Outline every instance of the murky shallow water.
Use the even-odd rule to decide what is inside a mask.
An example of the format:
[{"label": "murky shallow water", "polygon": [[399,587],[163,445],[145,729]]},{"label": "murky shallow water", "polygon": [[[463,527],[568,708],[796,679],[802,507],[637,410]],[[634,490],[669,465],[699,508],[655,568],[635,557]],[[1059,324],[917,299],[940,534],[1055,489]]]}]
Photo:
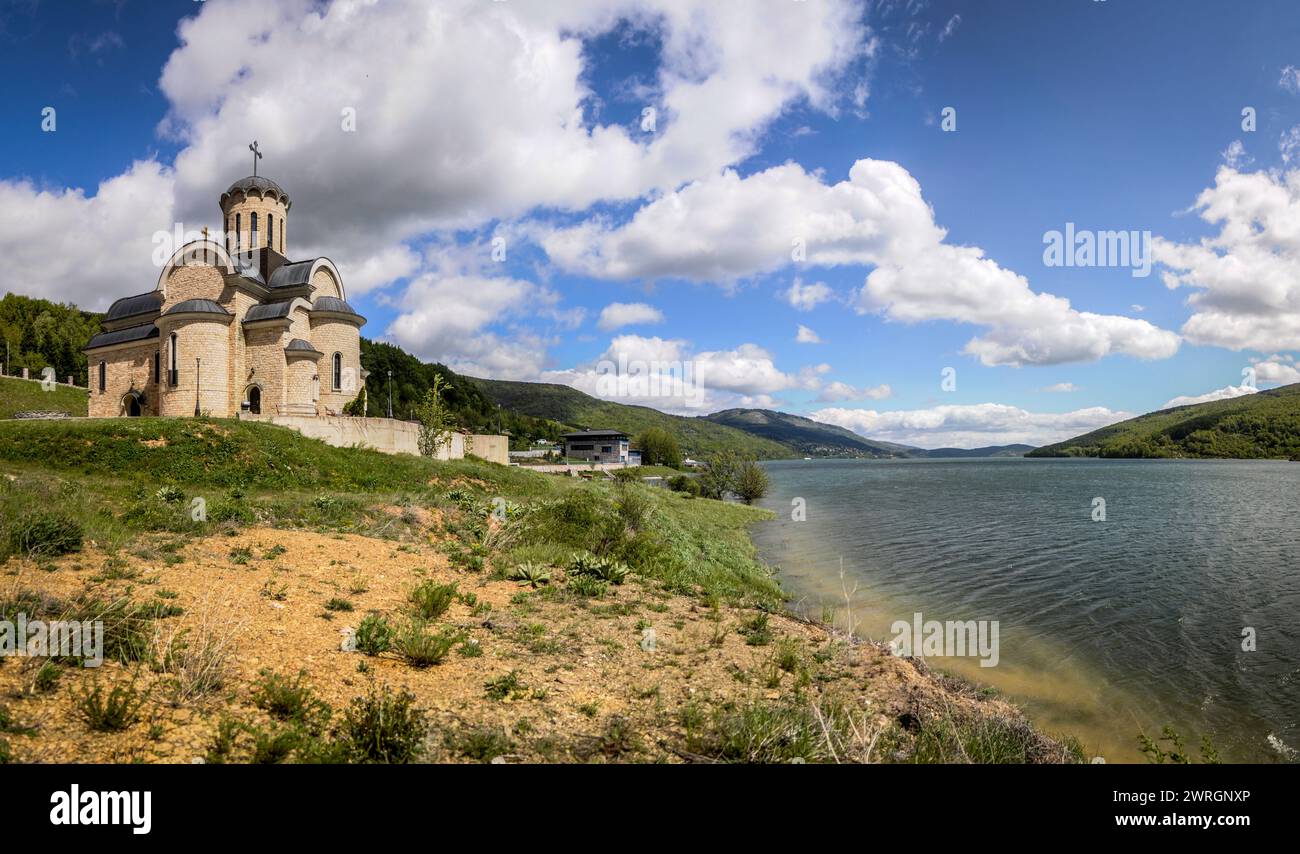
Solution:
[{"label": "murky shallow water", "polygon": [[[1300,464],[1280,461],[983,460],[787,461],[768,464],[773,490],[760,504],[776,512],[779,519],[754,527],[754,540],[802,609],[816,617],[833,611],[838,625],[846,625],[850,608],[859,633],[890,640],[890,624],[920,611],[926,620],[998,620],[1000,663],[984,669],[977,658],[930,658],[932,665],[1001,689],[1046,730],[1074,734],[1111,761],[1137,761],[1136,736],[1172,723],[1192,745],[1207,733],[1225,761],[1273,761],[1280,756],[1268,737],[1300,750]],[[1254,629],[1258,649],[1243,652],[1243,628]],[[792,500],[805,500],[806,521],[792,521]],[[1106,501],[1106,522],[1093,521],[1093,500]]]}]

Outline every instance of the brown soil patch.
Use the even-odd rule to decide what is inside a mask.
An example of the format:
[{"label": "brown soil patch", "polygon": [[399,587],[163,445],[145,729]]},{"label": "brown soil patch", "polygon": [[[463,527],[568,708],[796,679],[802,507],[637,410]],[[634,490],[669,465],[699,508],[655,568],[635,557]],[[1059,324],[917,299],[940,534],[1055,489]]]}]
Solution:
[{"label": "brown soil patch", "polygon": [[[252,722],[267,720],[250,700],[251,688],[263,668],[291,675],[303,670],[319,696],[338,712],[375,683],[412,691],[432,724],[426,760],[467,761],[448,743],[448,735],[486,726],[507,734],[514,745],[509,761],[577,761],[592,759],[591,745],[617,715],[635,732],[636,752],[619,758],[638,761],[679,760],[685,756],[681,709],[693,703],[738,703],[840,691],[866,719],[883,725],[925,702],[966,704],[1014,716],[1009,705],[946,689],[910,661],[893,657],[872,644],[846,644],[825,627],[774,614],[769,621],[773,643],[750,647],[737,629],[757,612],[723,607],[715,612],[689,597],[670,595],[636,579],[584,604],[526,595],[519,584],[454,569],[434,546],[341,535],[259,528],[187,542],[169,564],[162,548],[155,558],[128,558],[134,578],[93,582],[106,557],[94,549],[42,565],[11,560],[0,579],[0,597],[26,588],[69,597],[91,584],[101,592],[178,604],[185,614],[158,621],[163,630],[207,624],[231,636],[234,646],[231,676],[222,690],[178,706],[168,702],[163,678],[144,666],[105,665],[98,670],[64,667],[57,687],[44,694],[24,694],[32,668],[12,659],[0,663],[0,701],[20,725],[38,727],[34,735],[5,735],[18,762],[193,762],[205,754],[224,714]],[[462,630],[483,652],[474,658],[454,652],[441,665],[417,670],[390,653],[375,658],[341,650],[343,632],[370,611],[384,612],[402,624],[410,590],[425,579],[452,582],[491,609],[456,602],[437,623]],[[77,699],[96,682],[131,679],[150,694],[140,721],[122,733],[92,733],[76,710]],[[796,675],[777,668],[774,655],[782,638],[795,639],[815,678],[797,690]],[[487,698],[484,683],[513,672],[525,689],[501,701]],[[352,612],[329,612],[323,606],[333,597],[350,601]],[[653,648],[642,648],[648,630],[653,630]]]}]

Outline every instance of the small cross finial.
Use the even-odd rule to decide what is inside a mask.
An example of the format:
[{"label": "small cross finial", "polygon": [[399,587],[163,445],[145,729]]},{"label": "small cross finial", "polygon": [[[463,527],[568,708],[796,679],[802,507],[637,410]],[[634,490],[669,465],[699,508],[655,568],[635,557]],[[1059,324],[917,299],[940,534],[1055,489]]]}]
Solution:
[{"label": "small cross finial", "polygon": [[257,162],[263,156],[258,147],[258,143],[255,139],[249,146],[249,150],[253,153],[254,157],[253,162],[253,176],[256,177],[257,173]]},{"label": "small cross finial", "polygon": [[209,231],[207,227],[203,227],[202,232],[204,240],[206,241],[208,237]]}]

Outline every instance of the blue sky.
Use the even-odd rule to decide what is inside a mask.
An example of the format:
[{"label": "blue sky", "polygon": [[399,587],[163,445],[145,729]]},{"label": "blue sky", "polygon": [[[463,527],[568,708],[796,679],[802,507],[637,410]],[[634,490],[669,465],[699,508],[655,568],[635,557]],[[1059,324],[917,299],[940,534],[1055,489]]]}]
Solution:
[{"label": "blue sky", "polygon": [[[930,446],[1052,441],[1180,398],[1249,393],[1248,366],[1259,388],[1300,380],[1300,245],[1300,178],[1288,182],[1300,145],[1300,9],[1287,2],[832,2],[728,4],[686,0],[621,0],[608,4],[442,2],[52,2],[0,0],[0,250],[11,262],[5,289],[96,307],[154,286],[150,239],[155,231],[216,225],[217,195],[248,170],[247,142],[256,137],[267,154],[260,168],[291,192],[290,256],[325,254],[340,264],[351,301],[370,319],[365,332],[472,374],[568,383],[593,393],[690,414],[736,405],[771,406],[844,425],[870,436]],[[1043,235],[1070,222],[1082,230],[1151,232],[1158,264],[1145,279],[1122,267],[1046,267]],[[666,397],[600,384],[601,363],[629,359],[693,365],[702,388]],[[824,298],[799,307],[790,296],[795,281]],[[42,109],[56,108],[57,130],[42,131]],[[344,109],[356,111],[356,131],[339,128]],[[807,243],[805,260],[790,260],[793,239]],[[956,109],[956,130],[941,127],[946,107]],[[940,386],[944,368],[956,369],[955,389]],[[494,237],[507,249],[504,262],[491,257]],[[646,107],[656,110],[655,128],[641,126]]]}]

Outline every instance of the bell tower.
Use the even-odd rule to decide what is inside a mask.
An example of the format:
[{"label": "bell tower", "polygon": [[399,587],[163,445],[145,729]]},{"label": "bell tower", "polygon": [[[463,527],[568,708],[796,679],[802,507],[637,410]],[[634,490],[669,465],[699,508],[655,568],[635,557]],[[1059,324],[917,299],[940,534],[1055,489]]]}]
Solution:
[{"label": "bell tower", "polygon": [[254,174],[234,182],[220,198],[226,249],[234,255],[252,256],[265,278],[287,257],[287,215],[291,205],[290,197],[274,180],[256,174],[257,161],[262,156],[255,140],[249,147],[253,154]]}]

